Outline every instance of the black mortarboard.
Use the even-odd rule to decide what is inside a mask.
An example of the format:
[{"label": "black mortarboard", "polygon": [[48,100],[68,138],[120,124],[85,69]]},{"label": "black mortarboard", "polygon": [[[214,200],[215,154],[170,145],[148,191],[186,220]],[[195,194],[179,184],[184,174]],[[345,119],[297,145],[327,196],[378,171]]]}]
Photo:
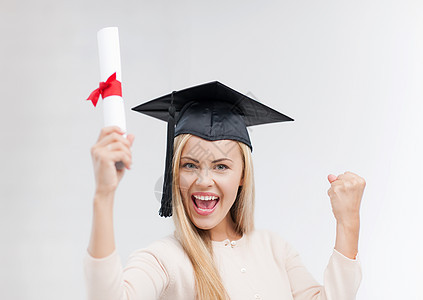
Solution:
[{"label": "black mortarboard", "polygon": [[173,139],[180,134],[189,133],[210,141],[228,139],[242,142],[252,148],[248,133],[247,126],[278,122],[293,121],[293,119],[272,109],[261,103],[226,86],[218,81],[214,81],[174,92],[142,104],[131,109],[156,118],[168,122],[167,149],[163,193],[161,201],[160,216],[168,217],[172,215],[172,173]]}]

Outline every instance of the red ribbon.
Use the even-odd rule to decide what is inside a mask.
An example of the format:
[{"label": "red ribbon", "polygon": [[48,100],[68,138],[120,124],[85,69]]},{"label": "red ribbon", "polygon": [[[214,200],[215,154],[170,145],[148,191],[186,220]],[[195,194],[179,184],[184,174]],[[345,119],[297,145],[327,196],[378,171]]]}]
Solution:
[{"label": "red ribbon", "polygon": [[110,76],[106,81],[107,82],[100,82],[99,87],[91,93],[89,97],[86,99],[92,101],[92,102],[95,107],[97,103],[100,95],[101,95],[103,99],[109,96],[115,95],[118,96],[122,96],[122,92],[121,83],[120,81],[116,80],[116,72]]}]

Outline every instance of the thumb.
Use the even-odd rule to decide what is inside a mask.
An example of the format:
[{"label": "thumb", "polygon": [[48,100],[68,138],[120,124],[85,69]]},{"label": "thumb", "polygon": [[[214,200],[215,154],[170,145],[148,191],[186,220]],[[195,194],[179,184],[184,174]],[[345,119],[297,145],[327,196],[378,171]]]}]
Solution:
[{"label": "thumb", "polygon": [[328,177],[329,182],[331,183],[336,180],[337,180],[337,176],[333,175],[334,174],[329,174]]},{"label": "thumb", "polygon": [[127,138],[130,142],[131,147],[133,143],[133,142],[135,138],[136,137],[132,134],[128,134]]}]

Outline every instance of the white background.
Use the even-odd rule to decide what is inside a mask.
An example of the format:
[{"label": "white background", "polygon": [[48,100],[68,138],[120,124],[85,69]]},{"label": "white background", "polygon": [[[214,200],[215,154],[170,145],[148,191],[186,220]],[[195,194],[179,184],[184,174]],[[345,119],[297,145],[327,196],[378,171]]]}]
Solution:
[{"label": "white background", "polygon": [[134,106],[172,91],[214,80],[218,80],[294,118],[293,122],[257,126],[251,129],[257,193],[256,226],[275,230],[300,252],[304,263],[317,280],[322,282],[324,270],[334,245],[335,224],[327,194],[329,186],[327,175],[351,171],[365,178],[367,182],[362,204],[362,225],[359,251],[364,273],[358,299],[421,299],[423,241],[422,195],[423,145],[421,134],[423,106],[423,2],[418,0],[386,1],[191,1],[20,1],[2,0],[0,4],[1,170],[0,177],[0,299],[83,299],[85,295],[82,265],[90,234],[94,181],[89,150],[96,140],[103,121],[101,99],[97,109],[84,99],[98,86],[99,76],[96,33],[103,27],[118,26],[120,33],[124,98],[126,102],[127,129],[136,136],[133,152],[134,166],[126,175],[119,188],[115,205],[115,229],[118,251],[124,263],[131,252],[173,231],[173,220],[159,218],[154,186],[160,182],[164,167],[166,124],[129,110]]}]

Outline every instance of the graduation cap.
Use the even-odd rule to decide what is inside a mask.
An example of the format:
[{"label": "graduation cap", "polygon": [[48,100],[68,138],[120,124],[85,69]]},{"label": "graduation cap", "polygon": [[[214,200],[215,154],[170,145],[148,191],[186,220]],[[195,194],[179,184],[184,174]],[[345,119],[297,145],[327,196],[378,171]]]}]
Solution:
[{"label": "graduation cap", "polygon": [[168,217],[172,215],[172,168],[173,146],[174,137],[182,134],[189,133],[210,141],[230,139],[242,142],[250,147],[252,152],[252,147],[247,128],[249,126],[270,123],[289,121],[294,121],[293,119],[237,91],[217,81],[196,86],[173,92],[135,107],[131,109],[164,121],[168,122],[167,146],[165,172],[162,197],[159,215],[163,217]]}]

